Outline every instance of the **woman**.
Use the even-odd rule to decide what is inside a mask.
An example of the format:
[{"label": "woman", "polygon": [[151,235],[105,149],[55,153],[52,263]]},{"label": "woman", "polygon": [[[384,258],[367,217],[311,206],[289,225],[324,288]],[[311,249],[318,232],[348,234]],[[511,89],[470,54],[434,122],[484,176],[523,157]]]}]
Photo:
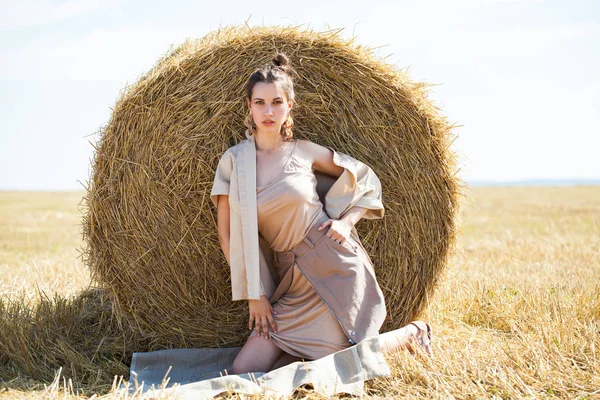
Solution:
[{"label": "woman", "polygon": [[[249,329],[253,330],[234,362],[233,372],[237,374],[260,371],[265,372],[302,359],[313,360],[346,348],[370,336],[377,335],[386,314],[382,293],[376,280],[372,264],[353,226],[362,218],[383,218],[379,180],[368,166],[346,155],[306,140],[293,140],[291,111],[294,103],[293,83],[289,74],[289,61],[285,55],[277,54],[272,63],[262,66],[251,75],[246,86],[246,98],[250,113],[245,121],[247,140],[228,149],[219,161],[210,198],[217,205],[219,241],[232,273],[233,300],[247,299],[249,303]],[[379,335],[382,350],[388,351],[404,347],[412,351],[411,343],[417,341],[431,355],[430,337],[432,332],[427,324],[417,321],[397,330]],[[315,171],[337,179],[327,193],[325,208],[319,198]],[[260,236],[260,249],[254,236]],[[272,277],[274,285],[269,286]]]}]

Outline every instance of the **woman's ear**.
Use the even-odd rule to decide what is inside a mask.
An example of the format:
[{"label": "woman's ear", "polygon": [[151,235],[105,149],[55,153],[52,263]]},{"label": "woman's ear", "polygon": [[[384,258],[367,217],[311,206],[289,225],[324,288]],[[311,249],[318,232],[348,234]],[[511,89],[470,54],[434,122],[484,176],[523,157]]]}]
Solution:
[{"label": "woman's ear", "polygon": [[251,104],[250,99],[247,99],[247,104],[248,108],[251,108]]}]

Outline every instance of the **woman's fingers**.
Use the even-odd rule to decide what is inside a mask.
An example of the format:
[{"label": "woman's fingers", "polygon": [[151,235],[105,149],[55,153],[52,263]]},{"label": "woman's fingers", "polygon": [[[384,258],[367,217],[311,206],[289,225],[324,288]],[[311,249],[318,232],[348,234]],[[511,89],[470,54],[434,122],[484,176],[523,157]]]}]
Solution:
[{"label": "woman's fingers", "polygon": [[255,314],[250,317],[249,325],[249,329],[252,330],[253,326],[256,331],[258,336],[260,337],[261,335],[261,319],[258,314]]},{"label": "woman's fingers", "polygon": [[321,224],[319,228],[318,229],[319,231],[323,229],[329,225],[332,225],[330,224],[334,221],[331,219],[328,220]]},{"label": "woman's fingers", "polygon": [[328,236],[330,232],[332,232],[331,228],[330,230],[327,234],[328,237],[333,240],[339,243],[343,243],[346,239],[340,234],[336,232],[334,232],[330,235],[332,236]]},{"label": "woman's fingers", "polygon": [[329,226],[328,231],[324,234],[330,239],[342,244],[346,241],[350,233],[347,229],[348,227],[346,223],[340,220],[336,220],[330,219],[320,225],[319,230],[321,230],[328,226]]},{"label": "woman's fingers", "polygon": [[274,319],[273,320],[272,315],[267,315],[267,318],[272,331],[275,332],[277,331],[276,325]]},{"label": "woman's fingers", "polygon": [[269,326],[273,332],[277,332],[277,327],[272,315],[276,313],[273,308],[269,303],[266,311],[262,316],[258,313],[251,315],[249,323],[249,329],[252,330],[253,324],[255,329],[258,336],[264,335],[266,340],[268,337]]},{"label": "woman's fingers", "polygon": [[326,236],[332,239],[334,239],[334,236],[337,235],[337,232],[331,227],[326,234]]},{"label": "woman's fingers", "polygon": [[333,240],[334,240],[341,243],[341,241],[345,240],[345,239],[339,232],[335,231],[333,227],[332,226],[326,234],[326,236]]},{"label": "woman's fingers", "polygon": [[268,337],[268,331],[267,320],[264,316],[262,319],[261,317],[260,326],[262,327],[262,331],[265,336],[265,339],[269,338]]}]

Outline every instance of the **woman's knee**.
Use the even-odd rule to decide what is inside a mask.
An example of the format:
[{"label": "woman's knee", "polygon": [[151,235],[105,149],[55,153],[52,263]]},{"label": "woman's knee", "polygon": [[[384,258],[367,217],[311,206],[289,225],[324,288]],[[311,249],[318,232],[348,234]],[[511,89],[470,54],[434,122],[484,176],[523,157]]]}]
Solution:
[{"label": "woman's knee", "polygon": [[273,342],[271,339],[265,340],[261,337],[250,337],[246,343],[234,360],[232,368],[234,374],[239,374],[251,372],[268,372],[279,357],[282,352]]},{"label": "woman's knee", "polygon": [[234,360],[233,362],[232,369],[233,374],[240,374],[248,372],[245,360],[243,359],[242,354],[238,354]]}]

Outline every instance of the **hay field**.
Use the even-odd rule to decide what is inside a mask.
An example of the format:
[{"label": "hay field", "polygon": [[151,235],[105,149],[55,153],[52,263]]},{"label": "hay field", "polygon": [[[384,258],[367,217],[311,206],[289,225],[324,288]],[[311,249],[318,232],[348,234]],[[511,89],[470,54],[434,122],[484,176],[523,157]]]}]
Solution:
[{"label": "hay field", "polygon": [[[463,202],[458,250],[424,318],[432,322],[436,360],[414,359],[404,353],[389,356],[393,376],[370,381],[368,385],[374,397],[410,396],[428,398],[600,398],[600,187],[561,187],[557,188],[477,188],[467,191]],[[29,358],[31,365],[15,356],[15,348],[27,352],[35,339],[12,333],[22,322],[24,304],[29,301],[29,306],[50,300],[39,295],[38,288],[49,295],[69,296],[89,286],[89,273],[78,258],[77,248],[81,245],[78,204],[84,193],[46,193],[0,192],[0,380],[0,398],[58,397],[83,391],[88,397],[94,393],[108,397],[119,397],[119,393],[109,391],[112,383],[105,373],[95,380],[86,375],[83,383],[74,376],[71,387],[66,380],[66,393],[62,381],[44,390],[43,381],[29,379],[28,371],[46,377],[46,384],[50,385],[54,370],[39,374],[49,368],[54,359]],[[65,365],[62,375],[69,379],[79,369]],[[73,365],[90,362],[73,353]],[[125,364],[115,364],[109,371],[127,371]],[[313,392],[301,390],[298,397],[314,397]],[[103,330],[97,329],[90,334],[97,335]],[[131,347],[133,339],[124,337]]]}]

